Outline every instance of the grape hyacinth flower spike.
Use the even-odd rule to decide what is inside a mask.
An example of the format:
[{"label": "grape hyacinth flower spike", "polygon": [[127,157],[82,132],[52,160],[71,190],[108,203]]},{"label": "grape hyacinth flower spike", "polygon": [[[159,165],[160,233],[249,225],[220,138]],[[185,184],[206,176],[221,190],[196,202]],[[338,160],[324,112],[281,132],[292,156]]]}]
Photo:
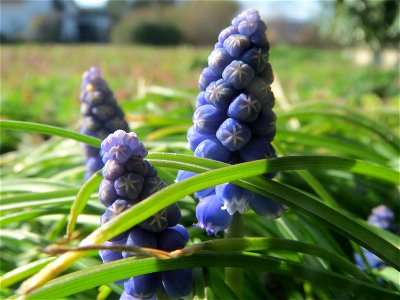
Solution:
[{"label": "grape hyacinth flower spike", "polygon": [[[99,224],[103,225],[132,206],[166,186],[164,182],[158,177],[156,169],[145,159],[147,151],[142,143],[138,139],[135,133],[128,133],[122,130],[118,130],[104,139],[101,145],[102,160],[105,165],[102,170],[103,178],[99,190],[99,200],[106,207],[106,211],[101,217]],[[109,240],[105,245],[118,245],[130,247],[142,247],[158,249],[165,251],[172,251],[183,248],[189,239],[188,231],[182,226],[178,224],[181,218],[181,213],[178,204],[174,203],[125,232]],[[190,294],[192,287],[192,269],[179,269],[141,275],[117,282],[124,285],[124,292],[119,299],[155,299],[155,294],[162,290],[171,297],[182,297]],[[108,250],[101,250],[100,255],[104,263],[132,256],[129,252],[124,252]]]},{"label": "grape hyacinth flower spike", "polygon": [[[374,208],[373,207],[371,214],[368,218],[368,223],[376,227],[380,228],[384,230],[391,231],[393,230],[394,222],[394,214],[391,209],[384,205],[380,205]],[[366,261],[370,268],[375,269],[379,269],[384,267],[385,265],[384,261],[371,252],[362,247],[362,253]],[[360,253],[355,253],[354,257],[357,265],[360,269],[364,270],[368,269],[368,268],[363,259]]]},{"label": "grape hyacinth flower spike", "polygon": [[[109,134],[119,129],[129,131],[129,127],[124,118],[124,113],[118,105],[114,96],[107,83],[103,78],[100,70],[92,66],[88,71],[84,71],[80,97],[82,122],[80,132],[100,139],[104,139]],[[85,179],[86,180],[97,171],[101,169],[104,165],[102,161],[99,149],[88,145],[84,145],[85,164],[86,168]]]},{"label": "grape hyacinth flower spike", "polygon": [[[190,148],[196,157],[203,157],[233,164],[267,158],[277,157],[275,151],[271,143],[275,135],[276,116],[273,111],[275,100],[270,85],[273,81],[273,75],[271,66],[268,62],[269,52],[269,44],[265,34],[266,26],[255,9],[248,9],[234,18],[231,25],[221,31],[214,49],[208,57],[208,65],[200,75],[199,84],[201,91],[197,96],[196,109],[193,118],[194,125],[188,130],[187,136]],[[196,210],[198,221],[197,226],[205,230],[209,235],[218,233],[228,227],[235,213],[243,213],[249,207],[258,214],[270,218],[278,218],[286,208],[280,203],[244,189],[230,183],[225,183],[212,188],[197,192],[194,196],[200,200]],[[194,173],[179,171],[176,181],[181,181],[196,174]],[[272,179],[276,174],[265,174],[266,178]]]}]

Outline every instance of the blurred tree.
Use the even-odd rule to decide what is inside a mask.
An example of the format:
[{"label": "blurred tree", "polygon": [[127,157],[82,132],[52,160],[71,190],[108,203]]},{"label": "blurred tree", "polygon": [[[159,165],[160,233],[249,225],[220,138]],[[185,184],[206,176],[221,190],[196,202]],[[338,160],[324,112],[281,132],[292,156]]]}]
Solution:
[{"label": "blurred tree", "polygon": [[177,4],[175,0],[133,0],[133,1],[131,0],[132,6],[135,10],[135,8],[140,8],[149,6],[153,5],[154,6],[169,6]]},{"label": "blurred tree", "polygon": [[349,45],[360,42],[366,42],[374,54],[374,63],[380,63],[381,56],[381,52],[384,47],[392,46],[399,43],[400,39],[400,25],[399,4],[399,0],[337,0],[335,7],[335,17],[331,29],[333,29],[333,34],[343,43]]},{"label": "blurred tree", "polygon": [[177,17],[176,22],[180,25],[184,32],[187,42],[197,45],[205,45],[213,44],[217,41],[219,33],[222,29],[229,26],[233,17],[239,12],[239,4],[235,1],[226,0],[222,1],[210,1],[194,0],[192,1],[185,1],[184,5],[181,8],[180,16]]},{"label": "blurred tree", "polygon": [[114,21],[118,21],[132,9],[132,1],[126,0],[109,0],[105,8],[105,10],[111,17]]},{"label": "blurred tree", "polygon": [[[123,17],[114,27],[112,31],[112,41],[118,43],[143,42],[144,32],[148,35],[156,35],[155,32],[149,32],[149,28],[157,27],[157,35],[161,32],[164,32],[161,27],[168,26],[168,44],[176,44],[184,42],[196,45],[207,45],[214,44],[217,40],[220,30],[230,25],[230,20],[237,14],[239,7],[237,2],[228,0],[220,1],[185,1],[178,5],[173,1],[154,0],[150,1],[135,0],[132,5],[136,7],[131,13]],[[173,32],[179,35],[176,39],[170,37]],[[144,21],[145,25],[138,25]],[[146,41],[150,39],[154,39],[150,36]],[[138,31],[140,37],[138,38]],[[163,42],[160,44],[167,44]]]},{"label": "blurred tree", "polygon": [[33,18],[30,24],[32,30],[34,35],[34,40],[37,42],[59,42],[61,35],[61,22],[60,13],[55,12],[45,15],[38,15]]}]

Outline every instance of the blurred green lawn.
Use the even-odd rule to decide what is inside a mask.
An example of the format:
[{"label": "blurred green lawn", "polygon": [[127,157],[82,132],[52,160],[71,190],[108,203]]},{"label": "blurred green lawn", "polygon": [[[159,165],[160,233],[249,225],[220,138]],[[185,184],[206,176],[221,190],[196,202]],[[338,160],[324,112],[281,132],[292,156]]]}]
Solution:
[{"label": "blurred green lawn", "polygon": [[[92,66],[100,68],[120,103],[136,99],[141,86],[157,85],[193,93],[193,99],[184,99],[193,103],[197,92],[197,80],[202,69],[207,63],[207,57],[213,48],[196,48],[183,46],[175,48],[157,48],[133,46],[55,45],[18,45],[18,46],[1,46],[1,118],[38,122],[60,126],[75,128],[79,118],[79,92],[82,72]],[[288,100],[293,103],[305,101],[332,102],[341,102],[364,109],[379,107],[382,102],[393,106],[398,95],[399,85],[399,75],[397,70],[382,70],[375,67],[357,67],[343,50],[301,48],[290,46],[272,46],[270,52],[270,62]],[[13,133],[3,131],[0,146],[1,153],[16,146]]]}]

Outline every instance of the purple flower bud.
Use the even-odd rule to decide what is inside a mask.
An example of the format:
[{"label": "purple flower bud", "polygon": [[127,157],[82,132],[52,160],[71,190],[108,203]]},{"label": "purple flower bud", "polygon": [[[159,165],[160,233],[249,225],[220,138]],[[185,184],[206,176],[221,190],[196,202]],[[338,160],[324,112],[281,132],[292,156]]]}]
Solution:
[{"label": "purple flower bud", "polygon": [[268,51],[264,50],[260,48],[251,48],[242,55],[241,60],[247,64],[254,69],[255,73],[259,73],[263,71],[266,67],[268,62]]},{"label": "purple flower bud", "polygon": [[208,235],[213,235],[217,236],[218,232],[227,228],[230,224],[232,220],[232,216],[225,210],[221,209],[223,205],[222,201],[214,193],[200,200],[196,208],[196,215],[198,222],[195,226],[205,230]]},{"label": "purple flower bud", "polygon": [[265,67],[257,76],[258,76],[264,80],[269,85],[273,83],[274,79],[274,77],[271,65],[268,62]]},{"label": "purple flower bud", "polygon": [[215,187],[217,197],[222,200],[224,204],[221,208],[225,210],[231,215],[233,215],[237,212],[243,214],[247,207],[248,203],[254,195],[254,193],[238,186],[230,183],[225,183]]},{"label": "purple flower bud", "polygon": [[228,38],[227,37],[223,43],[223,46],[229,54],[231,56],[234,58],[238,58],[250,47],[251,43],[249,39],[249,38],[244,35],[240,34],[233,34],[235,35],[230,35]]},{"label": "purple flower bud", "polygon": [[[122,199],[117,199],[113,204],[106,209],[105,213],[101,216],[100,220],[100,224],[103,225],[108,222],[115,217],[130,207],[130,205],[126,200]],[[127,235],[127,232],[124,232],[120,234],[109,240],[112,241],[119,241],[125,239]]]},{"label": "purple flower bud", "polygon": [[269,50],[269,44],[265,33],[266,27],[265,23],[260,20],[257,23],[257,28],[255,32],[250,36],[250,41],[256,46],[262,48],[266,50]]},{"label": "purple flower bud", "polygon": [[272,145],[269,142],[268,138],[260,137],[252,137],[249,142],[239,151],[240,155],[245,162],[262,159],[273,157],[274,157],[276,152]]},{"label": "purple flower bud", "polygon": [[103,156],[103,161],[104,163],[111,159],[115,160],[117,163],[124,164],[128,159],[131,155],[131,151],[129,147],[125,145],[119,144],[121,145],[114,146],[110,151],[105,153]]},{"label": "purple flower bud", "polygon": [[140,175],[144,177],[152,177],[157,176],[157,172],[155,168],[146,160],[143,160],[143,159],[136,156],[132,156],[125,162],[124,166],[127,170],[135,173]]},{"label": "purple flower bud", "polygon": [[246,143],[250,140],[252,134],[249,128],[243,123],[232,118],[227,118],[221,125],[217,131],[216,135],[218,139],[225,147],[231,151],[235,151],[239,150],[244,147]]},{"label": "purple flower bud", "polygon": [[208,66],[217,74],[221,75],[226,66],[231,62],[233,58],[231,57],[227,51],[223,48],[215,48],[211,53],[208,58]]},{"label": "purple flower bud", "polygon": [[157,234],[158,248],[159,249],[170,252],[179,249],[183,248],[186,244],[189,238],[188,232],[187,231],[184,227],[180,225],[177,225],[173,227],[170,227]]},{"label": "purple flower bud", "polygon": [[239,33],[244,35],[248,37],[249,37],[256,31],[257,27],[257,23],[255,22],[254,22],[243,21],[239,23],[238,28]]},{"label": "purple flower bud", "polygon": [[222,48],[223,46],[223,44],[218,41],[218,42],[214,44],[214,49]]},{"label": "purple flower bud", "polygon": [[193,117],[193,120],[196,131],[203,134],[213,134],[218,128],[225,119],[226,117],[224,113],[220,110],[216,108],[212,105],[203,105],[196,110]]},{"label": "purple flower bud", "polygon": [[257,119],[252,123],[249,126],[253,134],[262,137],[267,137],[270,143],[272,141],[275,135],[276,120],[276,116],[274,112],[271,110],[267,113],[261,112]]},{"label": "purple flower bud", "polygon": [[262,99],[269,93],[270,93],[270,87],[266,81],[261,78],[257,76],[255,76],[248,85],[245,90],[247,93],[252,95],[261,100]]},{"label": "purple flower bud", "polygon": [[[103,262],[104,263],[108,263],[123,258],[121,252],[119,251],[105,250],[101,250],[100,249],[99,254]],[[122,245],[124,244],[124,240],[121,240],[123,241],[113,242],[108,241],[103,244],[105,246],[109,246]]]},{"label": "purple flower bud", "polygon": [[181,214],[180,209],[177,203],[175,203],[158,212],[144,221],[137,225],[147,231],[154,232],[160,232],[164,230],[168,227],[176,226],[181,219]]},{"label": "purple flower bud", "polygon": [[204,98],[205,93],[206,92],[202,91],[197,95],[196,102],[196,108],[197,108],[204,105],[209,104],[205,98],[205,96]]},{"label": "purple flower bud", "polygon": [[221,78],[220,80],[210,83],[206,90],[205,95],[206,100],[217,108],[222,110],[226,110],[228,108],[229,104],[232,100],[237,94],[237,92],[228,84],[223,80]]},{"label": "purple flower bud", "polygon": [[218,139],[214,138],[212,139],[207,139],[200,143],[196,148],[194,152],[195,156],[207,158],[223,162],[228,162],[230,158],[231,154],[229,150],[226,148],[224,146]]},{"label": "purple flower bud", "polygon": [[187,136],[187,138],[189,142],[189,148],[191,151],[195,151],[196,147],[203,141],[207,139],[210,139],[215,137],[215,134],[204,134],[197,132],[194,125],[188,129]]},{"label": "purple flower bud", "polygon": [[[108,263],[113,261],[118,260],[123,258],[121,251],[104,250],[100,250],[99,253],[100,256],[103,262],[104,263]],[[119,241],[113,241],[115,242],[108,241],[103,244],[106,246],[111,246],[124,245],[126,240],[124,239],[123,239]],[[120,280],[113,283],[117,284],[124,284],[124,283],[126,279],[122,280]]]},{"label": "purple flower bud", "polygon": [[236,27],[234,26],[230,26],[222,30],[218,37],[218,41],[223,45],[224,41],[230,36],[239,33]]},{"label": "purple flower bud", "polygon": [[207,68],[204,68],[200,76],[198,85],[201,90],[204,91],[205,91],[207,87],[210,83],[219,79],[220,75],[214,72],[210,67],[205,67]]},{"label": "purple flower bud", "polygon": [[[128,233],[125,245],[128,247],[141,247],[157,249],[157,239],[155,234],[151,232],[145,230],[137,226],[135,226],[129,230],[129,235]],[[121,254],[124,258],[132,256],[132,253],[126,252],[122,252],[122,254]]]},{"label": "purple flower bud", "polygon": [[140,200],[144,199],[155,193],[163,188],[167,186],[165,182],[160,179],[160,178],[156,176],[151,176],[153,177],[146,177],[143,186],[142,191],[139,197]]},{"label": "purple flower bud", "polygon": [[261,109],[261,104],[259,100],[254,96],[245,94],[246,93],[241,93],[229,106],[228,112],[228,116],[235,119],[245,122],[250,123],[256,120]]},{"label": "purple flower bud", "polygon": [[254,193],[254,196],[249,200],[249,204],[250,208],[254,210],[258,215],[264,216],[270,219],[275,219],[279,217],[285,210],[286,212],[286,207],[281,204],[280,203],[256,193]]},{"label": "purple flower bud", "polygon": [[164,289],[168,296],[175,298],[180,298],[188,295],[191,293],[192,289],[193,274],[191,269],[179,269],[177,270],[170,270],[162,272],[162,281]]},{"label": "purple flower bud", "polygon": [[105,212],[101,217],[101,223],[102,225],[108,222],[116,216],[118,215],[130,207],[130,205],[126,200],[122,199],[118,199],[114,201],[114,202],[111,206],[107,207],[107,208]]},{"label": "purple flower bud", "polygon": [[254,77],[255,73],[253,69],[247,64],[242,61],[233,60],[224,70],[222,74],[223,79],[229,84],[236,89],[240,90],[244,88],[251,82]]},{"label": "purple flower bud", "polygon": [[128,133],[122,130],[118,130],[114,133],[109,135],[101,144],[101,149],[104,153],[103,162],[113,159],[117,161],[118,163],[123,164],[132,156],[135,156],[139,158],[143,158],[147,155],[147,151],[144,147],[142,143],[138,141],[136,134],[132,132]]},{"label": "purple flower bud", "polygon": [[151,273],[142,275],[131,278],[124,283],[124,290],[127,294],[140,299],[152,299],[157,292],[162,289],[162,278],[161,273]]},{"label": "purple flower bud", "polygon": [[113,181],[114,180],[125,172],[125,170],[124,166],[118,163],[114,160],[108,160],[104,166],[102,170],[102,174],[105,179]]},{"label": "purple flower bud", "polygon": [[114,186],[114,182],[109,180],[104,179],[101,183],[99,189],[99,199],[102,204],[107,207],[111,205],[118,197],[118,195],[115,190]]},{"label": "purple flower bud", "polygon": [[141,192],[143,187],[144,182],[144,178],[141,175],[133,173],[127,173],[117,178],[114,184],[115,189],[117,193],[120,197],[123,197],[128,199],[133,200],[137,199]]}]

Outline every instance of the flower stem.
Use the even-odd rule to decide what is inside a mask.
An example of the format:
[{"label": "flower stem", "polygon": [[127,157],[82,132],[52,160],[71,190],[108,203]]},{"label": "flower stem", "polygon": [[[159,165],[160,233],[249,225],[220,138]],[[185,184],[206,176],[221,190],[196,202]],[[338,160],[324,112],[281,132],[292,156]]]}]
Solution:
[{"label": "flower stem", "polygon": [[[231,289],[231,290],[235,292],[240,299],[243,292],[243,269],[239,268],[235,268],[227,267],[225,270],[225,280],[227,284]],[[225,234],[225,238],[240,238],[244,236],[244,231],[243,218],[240,213],[236,212],[233,217],[233,219]]]}]

